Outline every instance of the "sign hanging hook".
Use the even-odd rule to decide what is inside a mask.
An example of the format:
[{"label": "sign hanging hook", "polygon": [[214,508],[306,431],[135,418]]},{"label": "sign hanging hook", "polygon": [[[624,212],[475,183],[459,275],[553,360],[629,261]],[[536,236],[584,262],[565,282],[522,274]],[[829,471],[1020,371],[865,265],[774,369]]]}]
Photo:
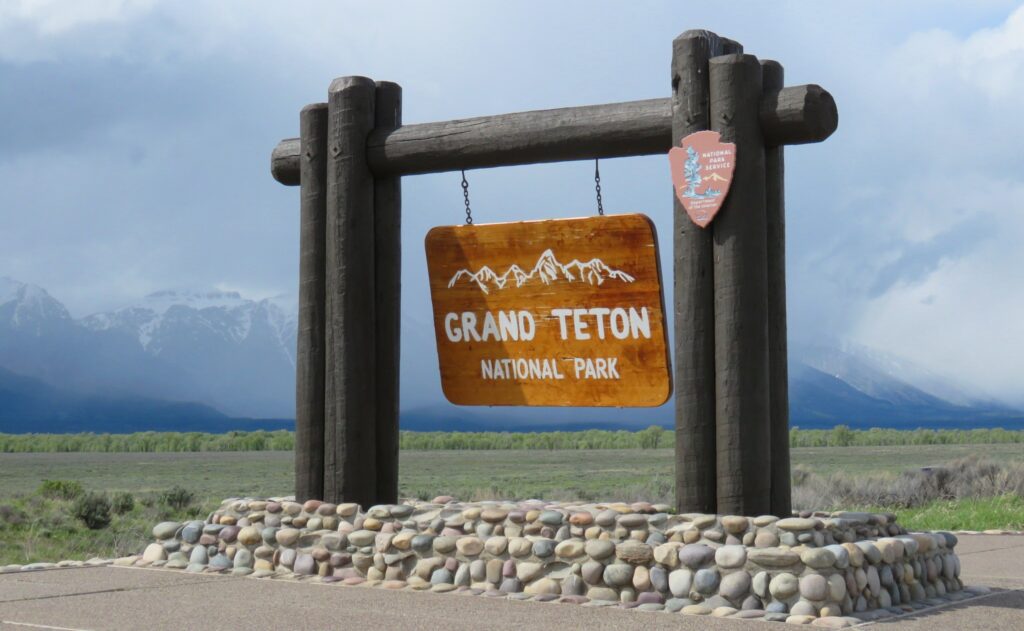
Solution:
[{"label": "sign hanging hook", "polygon": [[599,159],[595,159],[595,177],[594,175],[596,196],[598,215],[603,216],[604,214],[599,167]]},{"label": "sign hanging hook", "polygon": [[472,225],[473,223],[472,213],[470,204],[469,193],[469,185],[465,175],[465,170],[460,171],[462,175],[461,186],[463,190],[465,209],[466,219],[465,221],[466,225]]}]

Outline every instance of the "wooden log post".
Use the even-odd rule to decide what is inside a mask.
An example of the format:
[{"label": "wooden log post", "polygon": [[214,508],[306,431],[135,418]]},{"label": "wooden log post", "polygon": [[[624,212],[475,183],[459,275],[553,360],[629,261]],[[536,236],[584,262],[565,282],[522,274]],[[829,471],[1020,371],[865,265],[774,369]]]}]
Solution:
[{"label": "wooden log post", "polygon": [[711,128],[721,134],[721,141],[737,144],[737,163],[728,197],[712,225],[714,255],[717,495],[717,512],[745,515],[766,514],[770,509],[770,476],[768,374],[765,177],[764,141],[757,115],[762,93],[762,71],[757,59],[750,55],[729,55],[713,58],[709,64]]},{"label": "wooden log post", "polygon": [[[374,180],[374,234],[376,338],[376,439],[377,503],[398,503],[399,444],[399,385],[401,278],[401,176],[376,176]],[[402,90],[398,84],[390,82],[376,82],[375,103],[375,130],[395,129],[401,125]]]},{"label": "wooden log post", "polygon": [[[788,357],[785,255],[784,148],[781,144],[765,147],[766,190],[767,286],[769,376],[769,401],[771,461],[771,515],[786,516],[791,515],[791,480],[789,442]],[[765,99],[770,99],[782,89],[784,80],[784,69],[777,61],[761,61]]]},{"label": "wooden log post", "polygon": [[329,502],[356,502],[368,507],[376,502],[376,360],[375,257],[374,182],[366,160],[366,140],[375,125],[375,84],[371,79],[356,76],[335,79],[329,88],[328,125],[326,248],[325,468],[324,499]]},{"label": "wooden log post", "polygon": [[299,309],[297,332],[296,371],[295,490],[296,500],[322,499],[324,490],[324,408],[326,232],[327,103],[316,103],[303,108],[300,114],[301,159]]},{"label": "wooden log post", "polygon": [[[714,327],[714,294],[712,232],[693,224],[673,190],[674,255],[675,460],[676,506],[678,512],[714,513],[716,505]],[[717,36],[706,31],[687,31],[674,40],[672,64],[672,146],[678,146],[684,136],[710,127],[709,108],[708,60],[722,53],[722,44]]]},{"label": "wooden log post", "polygon": [[326,226],[327,103],[319,103],[304,107],[300,114],[301,164],[300,215],[300,260],[299,311],[297,332],[296,377],[295,493],[299,501],[322,498],[324,487],[324,415]]}]

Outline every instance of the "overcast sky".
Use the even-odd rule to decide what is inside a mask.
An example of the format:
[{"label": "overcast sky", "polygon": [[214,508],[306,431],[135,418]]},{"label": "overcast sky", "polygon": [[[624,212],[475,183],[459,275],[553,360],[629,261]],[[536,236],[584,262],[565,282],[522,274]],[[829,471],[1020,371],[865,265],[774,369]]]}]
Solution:
[{"label": "overcast sky", "polygon": [[[110,0],[0,0],[0,274],[44,286],[78,316],[135,301],[148,292],[165,288],[222,287],[256,298],[297,291],[298,191],[271,180],[268,154],[279,139],[297,135],[298,111],[306,103],[324,100],[332,77],[359,74],[402,84],[407,123],[535,109],[669,96],[671,40],[687,28],[707,28],[744,43],[746,52],[784,63],[788,84],[819,83],[834,95],[840,109],[840,130],[826,142],[786,150],[790,334],[797,341],[858,343],[889,351],[1017,404],[1024,404],[1024,44],[1024,8],[1014,2],[631,2],[301,2]],[[472,206],[478,223],[593,213],[592,162],[471,171]],[[405,347],[433,353],[422,239],[429,227],[463,220],[458,173],[403,179]],[[667,270],[672,197],[666,157],[646,157],[602,162],[604,201],[609,212],[641,211],[651,216],[661,230]],[[438,397],[436,373],[405,364],[405,398]]]}]

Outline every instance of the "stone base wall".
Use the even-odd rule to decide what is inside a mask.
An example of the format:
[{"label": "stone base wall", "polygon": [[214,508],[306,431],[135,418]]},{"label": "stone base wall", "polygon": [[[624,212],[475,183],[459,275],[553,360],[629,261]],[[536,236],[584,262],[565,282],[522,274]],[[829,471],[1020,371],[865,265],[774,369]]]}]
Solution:
[{"label": "stone base wall", "polygon": [[159,523],[153,531],[157,541],[146,548],[141,562],[194,571],[217,571],[237,574],[318,576],[324,582],[372,583],[387,587],[448,591],[469,589],[537,597],[618,602],[636,606],[728,615],[728,609],[784,619],[788,616],[841,616],[920,603],[962,590],[955,535],[948,533],[907,533],[892,514],[818,513],[785,518],[693,514],[671,515],[665,505],[516,502],[461,503],[442,496],[433,502],[378,506],[363,510],[355,504],[297,503],[288,499],[229,499],[205,521]]}]

